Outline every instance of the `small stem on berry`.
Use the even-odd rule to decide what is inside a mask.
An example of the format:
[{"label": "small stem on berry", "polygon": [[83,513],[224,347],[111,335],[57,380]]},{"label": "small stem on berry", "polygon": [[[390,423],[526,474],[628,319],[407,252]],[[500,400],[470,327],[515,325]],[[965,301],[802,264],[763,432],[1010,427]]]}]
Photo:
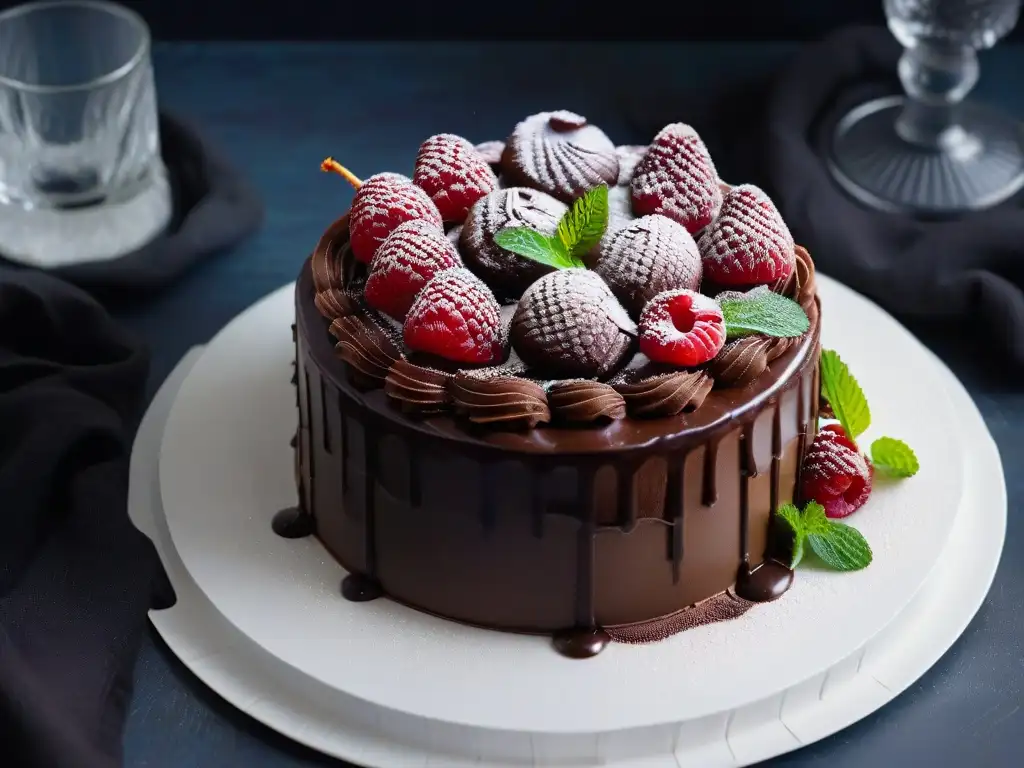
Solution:
[{"label": "small stem on berry", "polygon": [[321,162],[321,170],[324,172],[332,172],[341,176],[345,179],[357,190],[361,187],[363,182],[351,172],[331,157],[329,157]]}]

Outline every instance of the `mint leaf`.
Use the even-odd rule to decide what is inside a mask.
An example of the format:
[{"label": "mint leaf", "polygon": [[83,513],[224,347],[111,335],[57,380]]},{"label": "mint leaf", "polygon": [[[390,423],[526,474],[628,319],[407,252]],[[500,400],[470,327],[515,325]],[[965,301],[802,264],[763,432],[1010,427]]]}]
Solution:
[{"label": "mint leaf", "polygon": [[850,440],[855,440],[870,426],[871,416],[868,404],[861,388],[835,350],[822,350],[820,360],[821,390]]},{"label": "mint leaf", "polygon": [[784,521],[791,531],[793,537],[789,567],[794,570],[803,558],[805,537],[802,526],[800,512],[794,505],[786,503],[777,509],[776,514]]},{"label": "mint leaf", "polygon": [[807,503],[801,516],[801,527],[806,535],[818,535],[827,533],[828,529],[831,524],[827,517],[823,506],[816,502],[812,501]]},{"label": "mint leaf", "polygon": [[762,334],[775,337],[796,337],[806,332],[809,327],[809,319],[799,304],[763,286],[745,294],[729,293],[719,296],[719,302],[724,316],[727,338],[731,339],[752,334]]},{"label": "mint leaf", "polygon": [[848,525],[829,521],[827,532],[810,534],[806,538],[811,549],[826,566],[839,571],[851,571],[863,569],[871,563],[873,558],[872,551],[866,540],[860,532]]},{"label": "mint leaf", "polygon": [[558,239],[549,237],[527,227],[515,227],[499,230],[494,237],[495,243],[507,250],[540,263],[560,269],[586,266],[580,260],[572,257]]},{"label": "mint leaf", "polygon": [[920,467],[918,460],[912,449],[903,441],[889,437],[880,437],[873,442],[870,449],[872,462],[876,468],[891,476],[904,478],[913,476],[917,473]]},{"label": "mint leaf", "polygon": [[575,200],[559,222],[555,236],[562,244],[566,252],[575,257],[584,256],[599,242],[604,234],[608,220],[608,186],[602,185],[589,190],[583,195]]}]

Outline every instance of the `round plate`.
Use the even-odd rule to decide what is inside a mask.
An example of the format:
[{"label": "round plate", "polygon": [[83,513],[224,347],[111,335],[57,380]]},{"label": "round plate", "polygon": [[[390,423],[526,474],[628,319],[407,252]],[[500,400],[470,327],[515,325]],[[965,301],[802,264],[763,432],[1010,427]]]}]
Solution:
[{"label": "round plate", "polygon": [[238,317],[210,343],[183,384],[169,417],[160,458],[160,488],[170,534],[185,566],[206,597],[237,630],[282,665],[336,691],[405,717],[457,726],[532,734],[587,734],[679,723],[721,715],[769,698],[848,659],[895,619],[927,580],[948,537],[960,505],[966,458],[954,428],[957,415],[933,356],[889,316],[852,291],[822,277],[823,344],[839,350],[857,376],[871,402],[875,424],[863,440],[886,434],[907,440],[917,451],[923,469],[915,478],[895,484],[878,481],[871,501],[850,520],[871,542],[876,558],[868,569],[847,575],[802,566],[793,589],[780,601],[751,610],[741,619],[693,630],[650,646],[613,645],[588,662],[569,661],[553,652],[548,640],[470,628],[413,611],[385,600],[359,604],[341,600],[337,589],[344,572],[314,539],[284,540],[270,532],[270,518],[277,509],[296,502],[290,444],[297,420],[290,383],[292,287],[283,288]]}]

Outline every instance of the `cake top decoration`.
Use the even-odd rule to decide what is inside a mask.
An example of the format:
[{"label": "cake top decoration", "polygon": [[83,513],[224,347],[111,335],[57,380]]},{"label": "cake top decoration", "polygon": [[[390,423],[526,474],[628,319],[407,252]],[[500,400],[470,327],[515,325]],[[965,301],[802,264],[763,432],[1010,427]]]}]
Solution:
[{"label": "cake top decoration", "polygon": [[[699,134],[686,123],[669,124],[647,145],[616,145],[598,128],[576,112],[541,112],[520,122],[505,141],[475,143],[450,132],[429,137],[419,147],[411,177],[383,172],[362,180],[329,157],[321,167],[346,179],[357,190],[347,219],[349,267],[333,266],[317,257],[316,305],[330,311],[329,321],[345,315],[343,352],[377,382],[387,357],[412,361],[394,374],[390,392],[407,407],[412,401],[411,379],[430,381],[430,409],[447,406],[479,423],[489,423],[488,402],[502,403],[496,425],[517,428],[547,423],[662,416],[699,408],[713,388],[748,386],[770,369],[774,360],[799,347],[817,319],[813,265],[805,250],[799,249],[766,193],[750,185],[724,185]],[[383,326],[400,341],[387,355],[368,355]],[[474,374],[478,369],[505,371],[491,380]],[[436,386],[452,389],[450,399],[440,398]],[[361,317],[373,327],[357,333]]]}]

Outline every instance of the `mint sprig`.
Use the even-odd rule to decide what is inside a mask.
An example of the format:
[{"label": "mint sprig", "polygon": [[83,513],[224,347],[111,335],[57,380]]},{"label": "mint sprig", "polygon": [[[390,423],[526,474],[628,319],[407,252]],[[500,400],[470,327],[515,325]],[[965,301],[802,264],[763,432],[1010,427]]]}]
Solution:
[{"label": "mint sprig", "polygon": [[838,354],[833,350],[826,349],[821,351],[820,362],[821,391],[847,436],[854,441],[871,425],[871,414],[867,401],[860,386]]},{"label": "mint sprig", "polygon": [[861,533],[853,527],[827,519],[823,506],[813,501],[807,503],[802,513],[793,504],[783,504],[776,513],[792,531],[793,538],[790,568],[796,568],[805,556],[805,543],[824,565],[838,571],[850,571],[863,569],[872,562],[873,556],[870,546]]},{"label": "mint sprig", "polygon": [[882,436],[873,442],[870,449],[872,463],[878,469],[893,477],[898,477],[902,478],[911,477],[919,471],[920,466],[917,458],[912,449],[904,442],[895,438]]},{"label": "mint sprig", "polygon": [[761,286],[746,293],[737,293],[731,292],[719,295],[718,302],[722,310],[727,336],[729,340],[753,334],[761,334],[776,337],[794,337],[802,335],[809,329],[809,319],[801,306],[790,299],[772,291],[766,286]]},{"label": "mint sprig", "polygon": [[494,240],[502,248],[532,260],[558,269],[585,268],[582,257],[595,247],[604,234],[608,221],[608,189],[605,184],[591,189],[575,200],[560,220],[553,236],[548,236],[527,227],[514,227],[502,229],[495,234]]},{"label": "mint sprig", "polygon": [[608,187],[603,184],[588,191],[582,196],[576,199],[561,219],[556,230],[556,236],[568,253],[575,257],[583,257],[602,239],[607,226],[609,210],[608,197]]}]

